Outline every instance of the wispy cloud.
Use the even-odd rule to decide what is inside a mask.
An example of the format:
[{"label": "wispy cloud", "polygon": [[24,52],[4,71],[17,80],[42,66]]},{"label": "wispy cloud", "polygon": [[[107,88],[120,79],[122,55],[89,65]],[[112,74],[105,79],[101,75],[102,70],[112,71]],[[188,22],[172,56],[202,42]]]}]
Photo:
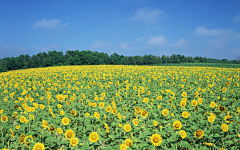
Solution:
[{"label": "wispy cloud", "polygon": [[61,46],[54,44],[53,44],[46,46],[40,45],[35,47],[35,49],[39,52],[46,52],[59,49],[60,47]]},{"label": "wispy cloud", "polygon": [[159,34],[158,36],[154,36],[150,37],[147,41],[147,44],[151,45],[160,46],[165,45],[167,42],[167,40],[164,36]]},{"label": "wispy cloud", "polygon": [[197,28],[196,26],[195,33],[196,35],[203,36],[211,37],[210,41],[208,43],[214,46],[218,47],[222,47],[228,44],[229,44],[230,41],[239,40],[240,38],[240,32],[238,32],[233,29],[225,29],[219,28],[209,29],[204,26],[198,26]]},{"label": "wispy cloud", "polygon": [[164,19],[165,18],[167,14],[164,11],[164,10],[158,8],[152,7],[145,7],[138,9],[134,15],[130,18],[133,21],[137,21],[144,22],[149,24],[154,23],[156,23],[162,19]]},{"label": "wispy cloud", "polygon": [[204,26],[200,26],[196,27],[195,33],[196,35],[209,36],[226,36],[232,34],[234,32],[233,29],[223,29],[219,28],[215,29],[208,29]]},{"label": "wispy cloud", "polygon": [[93,45],[90,46],[90,49],[97,49],[108,48],[112,45],[108,42],[102,41],[95,41]]},{"label": "wispy cloud", "polygon": [[181,39],[172,45],[175,47],[180,47],[187,46],[188,43],[186,42],[188,41],[183,38],[181,38]]},{"label": "wispy cloud", "polygon": [[233,20],[235,22],[240,22],[240,14],[239,14],[235,16]]},{"label": "wispy cloud", "polygon": [[60,28],[68,26],[69,23],[61,23],[63,22],[59,19],[41,19],[43,20],[36,21],[33,26],[33,28],[37,29],[38,28],[51,29],[56,28]]}]

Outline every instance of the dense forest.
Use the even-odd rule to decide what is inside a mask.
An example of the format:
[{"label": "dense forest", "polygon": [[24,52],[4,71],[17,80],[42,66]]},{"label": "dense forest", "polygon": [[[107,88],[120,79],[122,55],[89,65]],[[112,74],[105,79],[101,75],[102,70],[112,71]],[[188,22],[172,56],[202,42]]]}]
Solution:
[{"label": "dense forest", "polygon": [[21,69],[33,68],[53,66],[72,65],[98,65],[102,64],[111,65],[156,65],[174,63],[207,63],[205,62],[212,63],[236,63],[240,64],[240,61],[233,60],[231,61],[224,59],[220,60],[216,59],[212,59],[204,57],[194,57],[174,54],[170,56],[164,56],[166,55],[158,56],[151,55],[138,56],[140,55],[134,56],[125,56],[115,53],[109,56],[107,53],[103,53],[95,52],[88,50],[78,51],[80,50],[71,51],[67,51],[65,54],[62,52],[54,50],[55,51],[43,52],[32,56],[26,55],[21,55],[17,57],[7,57],[0,60],[0,72],[5,72],[5,71]]}]

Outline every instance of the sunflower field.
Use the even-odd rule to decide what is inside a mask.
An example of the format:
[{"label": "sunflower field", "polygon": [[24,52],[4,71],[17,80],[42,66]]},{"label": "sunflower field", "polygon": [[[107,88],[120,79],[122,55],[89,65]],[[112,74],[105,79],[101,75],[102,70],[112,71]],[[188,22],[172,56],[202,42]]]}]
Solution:
[{"label": "sunflower field", "polygon": [[240,68],[187,67],[161,66],[116,66],[101,65],[97,66],[66,66],[19,70],[0,73],[0,148],[5,149],[55,150],[81,149],[86,150],[90,149],[105,150],[122,149],[120,150],[131,149],[187,149],[191,150],[206,149],[240,149]]}]

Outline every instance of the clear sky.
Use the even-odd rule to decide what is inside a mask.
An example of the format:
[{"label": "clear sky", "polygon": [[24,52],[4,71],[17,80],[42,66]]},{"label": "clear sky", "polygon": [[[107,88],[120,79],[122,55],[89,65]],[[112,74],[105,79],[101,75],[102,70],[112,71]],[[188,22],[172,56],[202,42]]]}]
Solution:
[{"label": "clear sky", "polygon": [[108,53],[110,55],[115,52],[127,56],[150,54],[158,56],[176,54],[182,54],[186,56],[201,56],[209,58],[225,59],[234,59],[240,55],[240,0],[87,0],[0,0],[0,58],[15,56],[26,54],[32,55],[41,52],[47,52],[53,50],[66,52],[68,50],[89,50]]}]

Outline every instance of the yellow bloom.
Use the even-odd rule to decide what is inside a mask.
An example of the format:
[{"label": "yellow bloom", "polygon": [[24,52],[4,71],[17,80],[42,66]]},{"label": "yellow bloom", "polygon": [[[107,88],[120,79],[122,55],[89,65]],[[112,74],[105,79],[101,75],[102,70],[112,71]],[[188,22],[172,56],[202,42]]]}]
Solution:
[{"label": "yellow bloom", "polygon": [[78,142],[78,138],[74,137],[70,139],[70,143],[72,146],[76,146],[77,145],[79,141]]},{"label": "yellow bloom", "polygon": [[215,118],[214,116],[209,116],[208,119],[209,122],[214,122]]},{"label": "yellow bloom", "polygon": [[158,124],[158,122],[154,120],[153,123],[154,126],[157,126]]},{"label": "yellow bloom", "polygon": [[106,107],[106,111],[109,112],[112,110],[111,106],[110,105]]},{"label": "yellow bloom", "polygon": [[126,139],[124,142],[127,148],[128,147],[133,145],[133,143],[131,139]]},{"label": "yellow bloom", "polygon": [[148,112],[146,110],[142,110],[141,112],[141,116],[145,118],[148,116]]},{"label": "yellow bloom", "polygon": [[189,113],[185,111],[182,113],[182,117],[184,118],[188,118],[189,117]]},{"label": "yellow bloom", "polygon": [[65,132],[65,137],[70,140],[72,137],[75,137],[75,132],[73,130],[69,129]]},{"label": "yellow bloom", "polygon": [[62,124],[64,125],[68,125],[70,121],[69,118],[65,117],[63,118],[62,119]]},{"label": "yellow bloom", "polygon": [[182,97],[187,97],[187,93],[185,92],[183,92],[182,95]]},{"label": "yellow bloom", "polygon": [[77,115],[77,111],[75,110],[71,110],[71,114],[72,116],[76,116]]},{"label": "yellow bloom", "polygon": [[63,132],[62,128],[57,128],[57,132],[60,134],[64,133]]},{"label": "yellow bloom", "polygon": [[162,138],[160,134],[153,134],[150,138],[152,145],[156,146],[160,146],[162,142]]},{"label": "yellow bloom", "polygon": [[131,125],[127,124],[124,125],[124,129],[126,132],[130,132],[131,130]]},{"label": "yellow bloom", "polygon": [[25,116],[21,116],[20,119],[21,124],[22,123],[25,122],[26,118]]},{"label": "yellow bloom", "polygon": [[120,146],[119,144],[120,150],[127,150],[127,148],[125,144],[121,144]]},{"label": "yellow bloom", "polygon": [[214,108],[216,105],[216,103],[215,102],[211,102],[210,105],[210,107]]},{"label": "yellow bloom", "polygon": [[182,139],[186,138],[187,134],[184,130],[180,130],[179,133],[181,135]]},{"label": "yellow bloom", "polygon": [[222,124],[221,127],[224,132],[227,132],[228,130],[228,125],[224,124]]},{"label": "yellow bloom", "polygon": [[195,100],[194,100],[191,102],[192,106],[197,106],[198,102]]},{"label": "yellow bloom", "polygon": [[138,119],[133,119],[132,121],[135,126],[137,126],[139,122]]},{"label": "yellow bloom", "polygon": [[200,130],[197,130],[194,134],[195,137],[199,139],[201,139],[204,135],[204,131],[203,131],[199,129]]},{"label": "yellow bloom", "polygon": [[162,112],[163,115],[166,116],[170,113],[169,112],[167,109],[163,109]]},{"label": "yellow bloom", "polygon": [[97,120],[98,119],[100,118],[100,114],[98,112],[94,112],[94,116]]},{"label": "yellow bloom", "polygon": [[175,129],[181,129],[182,128],[182,124],[178,119],[176,122],[175,120],[173,124],[174,128]]},{"label": "yellow bloom", "polygon": [[213,143],[209,143],[205,142],[205,144],[209,146],[213,146]]},{"label": "yellow bloom", "polygon": [[32,150],[45,150],[45,149],[44,145],[40,143],[36,143],[33,148]]},{"label": "yellow bloom", "polygon": [[104,106],[104,102],[100,102],[99,105],[100,108],[103,108]]},{"label": "yellow bloom", "polygon": [[90,142],[94,143],[92,142],[97,142],[99,138],[98,133],[96,132],[92,132],[89,136],[89,137]]},{"label": "yellow bloom", "polygon": [[2,116],[1,117],[1,121],[4,122],[8,121],[8,117],[4,115]]}]

